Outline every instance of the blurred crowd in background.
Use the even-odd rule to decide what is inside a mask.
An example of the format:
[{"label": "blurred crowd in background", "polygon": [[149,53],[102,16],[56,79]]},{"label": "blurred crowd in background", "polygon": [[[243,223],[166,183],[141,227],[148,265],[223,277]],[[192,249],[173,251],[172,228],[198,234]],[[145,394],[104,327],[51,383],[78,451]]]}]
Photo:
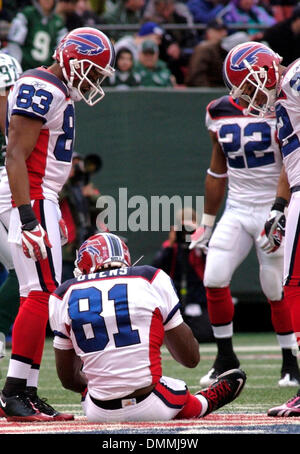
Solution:
[{"label": "blurred crowd in background", "polygon": [[106,80],[106,85],[120,89],[140,86],[145,87],[223,87],[222,64],[228,51],[237,44],[252,40],[265,42],[283,57],[283,64],[287,65],[300,56],[300,3],[294,0],[122,0],[0,0],[0,30],[1,50],[17,58],[24,70],[38,66],[51,64],[53,51],[65,33],[75,28],[84,26],[97,27],[106,33],[114,42],[116,51],[116,71],[113,77]]}]

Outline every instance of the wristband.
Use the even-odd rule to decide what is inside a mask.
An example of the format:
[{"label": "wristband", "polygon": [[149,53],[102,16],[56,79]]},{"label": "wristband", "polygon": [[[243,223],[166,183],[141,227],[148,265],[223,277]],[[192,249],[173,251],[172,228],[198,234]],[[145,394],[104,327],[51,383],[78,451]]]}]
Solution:
[{"label": "wristband", "polygon": [[23,230],[21,231],[30,231],[34,229],[38,224],[38,222],[36,219],[28,223],[22,225],[21,229]]},{"label": "wristband", "polygon": [[281,211],[279,212],[284,212],[285,207],[289,204],[288,203],[287,200],[281,197],[276,197],[275,201],[271,209],[271,211],[274,210]]},{"label": "wristband", "polygon": [[214,215],[208,215],[210,214],[203,213],[201,223],[203,225],[205,225],[209,227],[213,227],[215,220],[216,216]]},{"label": "wristband", "polygon": [[228,176],[228,174],[227,173],[219,174],[216,173],[210,170],[212,169],[208,168],[207,170],[207,174],[208,174],[216,178],[227,178]]},{"label": "wristband", "polygon": [[24,205],[20,205],[18,208],[19,213],[22,226],[24,226],[27,224],[33,224],[35,221],[37,226],[38,223],[36,217],[32,208],[30,204],[25,205],[24,203]]}]

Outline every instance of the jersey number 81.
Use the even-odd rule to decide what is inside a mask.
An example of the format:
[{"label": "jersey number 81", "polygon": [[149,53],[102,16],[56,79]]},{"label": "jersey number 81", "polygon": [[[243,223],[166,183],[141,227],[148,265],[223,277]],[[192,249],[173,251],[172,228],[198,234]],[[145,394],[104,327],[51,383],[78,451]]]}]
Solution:
[{"label": "jersey number 81", "polygon": [[[72,291],[69,300],[69,315],[72,321],[72,328],[78,345],[83,352],[87,353],[104,350],[108,343],[110,338],[104,318],[101,314],[103,309],[103,298],[102,291],[95,287],[91,287],[86,289],[76,289]],[[116,284],[107,293],[108,299],[113,301],[114,305],[116,322],[118,331],[112,335],[116,348],[137,344],[141,342],[138,330],[132,329],[128,305],[127,288],[127,284]]]}]

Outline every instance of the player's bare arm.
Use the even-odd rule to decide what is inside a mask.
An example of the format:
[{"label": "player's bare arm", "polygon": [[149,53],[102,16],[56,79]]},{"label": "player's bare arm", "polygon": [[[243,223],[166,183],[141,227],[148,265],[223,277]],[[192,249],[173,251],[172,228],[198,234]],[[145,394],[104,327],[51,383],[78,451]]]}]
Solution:
[{"label": "player's bare arm", "polygon": [[216,216],[224,197],[227,183],[227,165],[225,156],[222,150],[216,133],[209,131],[210,137],[212,144],[212,153],[209,170],[208,169],[205,181],[205,191],[204,212],[202,218],[200,227],[196,231],[191,237],[192,241],[190,245],[190,249],[197,247],[201,249],[206,253],[209,240],[211,236]]},{"label": "player's bare arm", "polygon": [[26,161],[32,152],[37,141],[43,124],[41,120],[29,118],[24,116],[17,115],[13,115],[11,119],[10,124],[6,154],[6,166],[13,199],[17,207],[30,203],[29,181]]},{"label": "player's bare arm", "polygon": [[200,360],[199,345],[193,334],[191,330],[187,324],[183,322],[183,323],[176,327],[172,329],[165,332],[164,342],[174,359],[181,364],[186,367],[193,368],[197,366]]},{"label": "player's bare arm", "polygon": [[7,90],[5,96],[0,96],[0,131],[3,133],[1,134],[5,134],[5,124],[6,114],[7,96]]},{"label": "player's bare arm", "polygon": [[268,253],[275,252],[280,246],[284,235],[285,237],[285,227],[286,221],[284,212],[290,200],[290,188],[285,169],[283,165],[280,175],[277,188],[276,198],[272,207],[268,218],[260,235],[257,240],[260,247]]},{"label": "player's bare arm", "polygon": [[73,349],[67,350],[63,350],[54,348],[55,353],[56,367],[59,379],[64,387],[65,388],[75,392],[82,393],[85,389],[87,385],[86,377],[82,371],[81,372],[82,363],[79,357],[78,357]]},{"label": "player's bare arm", "polygon": [[283,165],[281,172],[278,183],[277,189],[276,198],[280,198],[284,199],[287,203],[288,205],[290,198],[290,188],[288,180],[285,169],[285,168]]},{"label": "player's bare arm", "polygon": [[211,215],[216,215],[220,207],[224,197],[226,188],[227,180],[224,176],[227,172],[227,168],[226,159],[224,154],[219,143],[216,133],[209,131],[210,136],[212,144],[212,153],[210,165],[209,172],[206,177],[205,184],[205,194],[204,213]]},{"label": "player's bare arm", "polygon": [[36,261],[45,259],[47,255],[46,247],[52,247],[50,243],[46,232],[40,225],[31,206],[29,179],[26,161],[32,152],[39,137],[43,122],[38,119],[33,119],[18,115],[13,115],[10,122],[7,150],[6,167],[13,200],[18,208],[22,227],[22,245],[24,253],[27,257]]}]

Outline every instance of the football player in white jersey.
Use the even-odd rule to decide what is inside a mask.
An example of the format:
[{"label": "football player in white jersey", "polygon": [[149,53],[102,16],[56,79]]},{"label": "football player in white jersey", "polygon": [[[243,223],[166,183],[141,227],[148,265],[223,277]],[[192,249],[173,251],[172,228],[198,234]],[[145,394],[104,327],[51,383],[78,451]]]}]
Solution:
[{"label": "football player in white jersey", "polygon": [[[290,310],[293,329],[297,337],[298,347],[300,343],[300,259],[299,246],[300,180],[300,108],[299,93],[300,71],[300,58],[286,68],[281,65],[281,58],[268,47],[260,43],[248,42],[233,48],[228,54],[224,68],[225,79],[234,97],[243,97],[249,104],[249,114],[255,114],[263,118],[268,116],[270,112],[276,112],[277,130],[284,166],[278,184],[275,202],[272,207],[260,237],[265,239],[260,246],[264,250],[276,251],[280,245],[283,236],[285,235],[284,251],[284,296]],[[300,416],[300,388],[297,395],[282,405],[272,408],[268,412],[268,416]],[[288,205],[287,217],[285,220],[285,209]]]},{"label": "football player in white jersey", "polygon": [[0,170],[1,174],[0,179],[0,261],[4,266],[8,273],[6,280],[0,289],[0,360],[5,354],[5,338],[8,333],[17,313],[19,305],[19,291],[18,280],[15,272],[8,241],[8,231],[11,208],[11,195],[5,168],[4,164],[5,146],[5,133],[6,115],[7,99],[9,91],[22,73],[22,68],[16,59],[4,52],[0,52]]},{"label": "football player in white jersey", "polygon": [[68,280],[56,289],[49,302],[49,321],[54,334],[54,348],[58,374],[64,388],[83,394],[82,405],[88,420],[94,422],[164,420],[204,417],[236,398],[246,382],[246,374],[239,369],[232,370],[219,377],[209,388],[192,395],[183,381],[162,375],[161,356],[161,347],[164,342],[174,359],[184,366],[191,368],[196,367],[200,359],[199,346],[190,329],[183,321],[180,311],[180,304],[171,279],[164,271],[150,266],[132,266],[128,248],[119,237],[110,233],[98,233],[84,242],[79,249],[74,272],[76,278]]},{"label": "football player in white jersey", "polygon": [[[283,276],[283,246],[271,254],[261,249],[258,238],[275,196],[277,184],[282,166],[282,159],[276,136],[276,120],[274,115],[266,119],[251,116],[245,110],[248,106],[248,102],[241,98],[235,99],[230,96],[224,96],[208,104],[206,122],[212,143],[212,157],[205,183],[205,200],[204,213],[201,226],[192,238],[191,249],[195,246],[206,248],[209,240],[204,276],[204,285],[206,290],[208,310],[213,331],[217,346],[217,355],[212,367],[200,381],[201,386],[207,386],[220,374],[229,369],[239,366],[239,361],[234,351],[232,342],[233,330],[234,307],[230,290],[230,283],[234,272],[247,256],[254,245],[259,263],[259,274],[261,287],[271,307],[271,319],[282,353],[282,362],[279,386],[300,386],[300,374],[296,356],[294,352],[297,347],[297,342],[292,326],[289,309],[283,296],[282,282]],[[228,178],[228,194],[225,210],[212,235],[213,226],[216,216],[224,197]]]},{"label": "football player in white jersey", "polygon": [[12,196],[12,207],[8,239],[10,243],[14,265],[18,278],[20,290],[20,308],[14,324],[12,336],[12,352],[6,379],[0,401],[0,414],[10,420],[23,421],[73,420],[73,415],[59,413],[39,398],[37,393],[39,370],[43,351],[48,314],[48,302],[50,295],[60,283],[62,262],[59,222],[61,215],[58,204],[58,194],[69,175],[71,164],[74,136],[74,101],[84,100],[89,106],[93,106],[104,97],[104,93],[101,84],[104,78],[113,73],[114,51],[112,44],[105,34],[94,28],[84,27],[72,31],[63,38],[56,50],[53,65],[26,71],[17,81],[9,95],[7,114],[8,136],[6,159],[6,168]]}]

